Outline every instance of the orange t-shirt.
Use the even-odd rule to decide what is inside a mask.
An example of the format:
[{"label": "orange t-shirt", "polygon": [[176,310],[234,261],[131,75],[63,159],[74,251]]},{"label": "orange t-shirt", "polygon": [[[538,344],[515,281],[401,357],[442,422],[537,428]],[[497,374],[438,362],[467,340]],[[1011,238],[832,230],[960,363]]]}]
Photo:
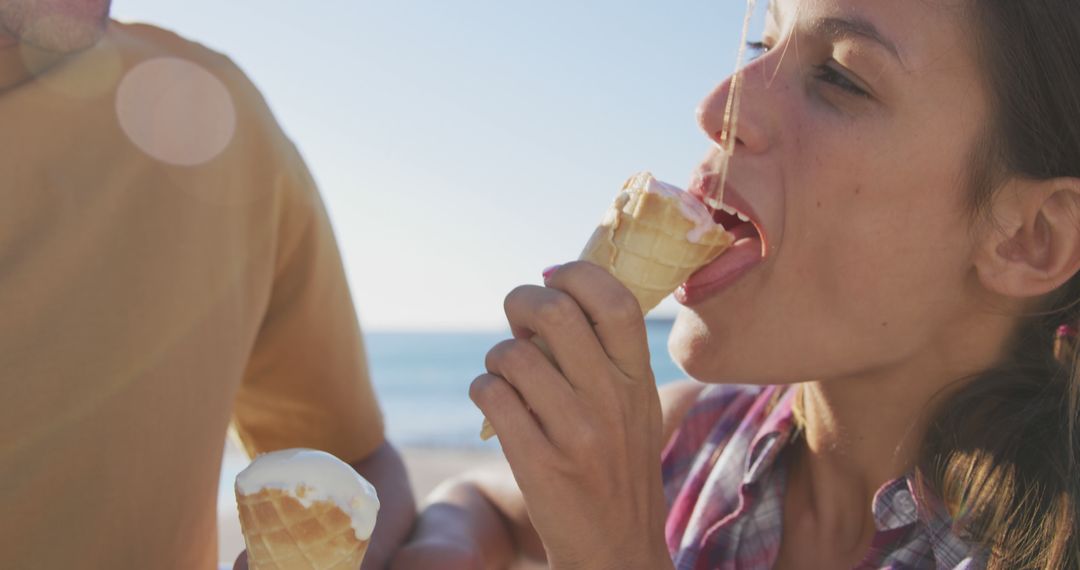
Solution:
[{"label": "orange t-shirt", "polygon": [[357,320],[329,220],[307,168],[254,87],[230,59],[158,28],[112,22],[104,38],[93,48],[60,60],[21,46],[0,49],[0,539],[0,568],[208,568],[216,566],[216,498],[224,436],[232,420],[250,454],[295,446],[321,448],[349,461],[365,457],[384,441],[382,420],[368,377]]}]

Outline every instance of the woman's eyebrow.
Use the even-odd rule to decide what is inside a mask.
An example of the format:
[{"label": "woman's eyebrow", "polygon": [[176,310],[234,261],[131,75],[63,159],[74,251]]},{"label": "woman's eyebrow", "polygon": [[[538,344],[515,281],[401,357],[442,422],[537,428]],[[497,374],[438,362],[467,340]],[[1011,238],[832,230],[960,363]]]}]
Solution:
[{"label": "woman's eyebrow", "polygon": [[883,36],[871,22],[858,18],[846,18],[826,17],[814,21],[810,28],[813,33],[834,40],[855,37],[866,39],[878,44],[895,57],[899,64],[905,69],[907,68],[894,42]]}]

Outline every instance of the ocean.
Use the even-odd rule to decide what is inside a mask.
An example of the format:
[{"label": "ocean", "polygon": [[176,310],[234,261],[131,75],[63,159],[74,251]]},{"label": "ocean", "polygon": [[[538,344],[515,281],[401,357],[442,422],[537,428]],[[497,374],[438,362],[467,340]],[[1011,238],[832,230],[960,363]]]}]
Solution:
[{"label": "ocean", "polygon": [[[435,332],[377,332],[366,332],[364,336],[372,380],[385,418],[388,438],[398,446],[433,447],[496,447],[496,442],[482,443],[477,436],[483,417],[468,397],[468,388],[473,379],[484,372],[484,356],[491,347],[510,336],[509,332],[469,332],[457,333]],[[660,385],[685,377],[668,355],[666,344],[672,325],[671,320],[648,320],[647,325],[650,354],[655,377]]]}]

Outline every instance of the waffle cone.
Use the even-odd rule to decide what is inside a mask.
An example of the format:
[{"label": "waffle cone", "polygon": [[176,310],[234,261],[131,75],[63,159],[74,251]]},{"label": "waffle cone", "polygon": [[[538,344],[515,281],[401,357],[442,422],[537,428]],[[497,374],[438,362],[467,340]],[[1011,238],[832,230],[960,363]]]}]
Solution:
[{"label": "waffle cone", "polygon": [[331,501],[314,501],[307,508],[295,497],[279,489],[265,488],[257,493],[248,495],[237,493],[239,516],[247,548],[249,568],[253,570],[359,570],[369,542],[357,538],[348,515]]},{"label": "waffle cone", "polygon": [[690,277],[692,273],[717,257],[733,243],[733,236],[718,225],[704,232],[693,242],[688,237],[695,229],[695,224],[682,213],[683,205],[678,197],[644,191],[653,177],[647,173],[641,173],[628,180],[583,250],[580,258],[605,268],[633,293],[645,314]]},{"label": "waffle cone", "polygon": [[[679,197],[646,191],[653,176],[649,173],[639,173],[628,180],[587,243],[579,258],[604,268],[631,291],[645,315],[689,278],[691,274],[723,253],[734,242],[734,237],[719,224],[690,239],[696,224],[683,214],[683,206]],[[480,437],[486,440],[496,435],[493,426],[485,418]]]}]

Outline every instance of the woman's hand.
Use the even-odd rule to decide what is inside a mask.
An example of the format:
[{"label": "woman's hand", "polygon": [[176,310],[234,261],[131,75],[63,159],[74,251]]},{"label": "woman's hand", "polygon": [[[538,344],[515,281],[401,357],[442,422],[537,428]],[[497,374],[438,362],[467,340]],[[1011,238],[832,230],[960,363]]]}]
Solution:
[{"label": "woman's hand", "polygon": [[[552,568],[671,568],[663,533],[666,509],[660,474],[661,410],[650,363],[643,315],[633,295],[607,272],[589,263],[575,261],[546,276],[546,287],[520,286],[507,296],[504,307],[515,338],[498,344],[487,354],[487,372],[472,383],[470,395],[496,429]],[[555,363],[530,339],[535,333],[547,346]]]}]

